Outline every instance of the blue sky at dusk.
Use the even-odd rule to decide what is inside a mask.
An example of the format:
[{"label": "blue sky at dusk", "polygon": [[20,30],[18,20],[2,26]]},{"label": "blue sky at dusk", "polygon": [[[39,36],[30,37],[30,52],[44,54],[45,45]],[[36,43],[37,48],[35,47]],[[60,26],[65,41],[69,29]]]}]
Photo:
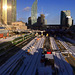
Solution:
[{"label": "blue sky at dusk", "polygon": [[[71,11],[71,15],[74,20],[75,21],[75,0],[38,0],[38,13],[37,11],[39,17],[41,13],[45,14],[47,21],[48,24],[60,24],[60,12],[63,10],[70,10]],[[31,15],[31,10],[32,4],[33,4],[35,0],[17,0],[17,20],[21,20],[25,22],[28,22],[28,17],[32,16]],[[74,25],[75,23],[74,21]]]}]

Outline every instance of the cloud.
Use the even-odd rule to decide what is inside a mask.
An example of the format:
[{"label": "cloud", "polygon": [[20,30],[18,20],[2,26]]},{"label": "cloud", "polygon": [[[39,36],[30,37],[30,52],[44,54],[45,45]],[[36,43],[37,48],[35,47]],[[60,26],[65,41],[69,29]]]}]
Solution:
[{"label": "cloud", "polygon": [[18,21],[28,22],[27,21],[27,19],[25,18],[20,17],[19,19],[18,17]]},{"label": "cloud", "polygon": [[25,18],[19,18],[19,20],[25,20]]},{"label": "cloud", "polygon": [[31,7],[26,7],[22,10],[26,11],[30,11]]},{"label": "cloud", "polygon": [[46,12],[45,17],[49,16],[48,12],[47,14]]}]

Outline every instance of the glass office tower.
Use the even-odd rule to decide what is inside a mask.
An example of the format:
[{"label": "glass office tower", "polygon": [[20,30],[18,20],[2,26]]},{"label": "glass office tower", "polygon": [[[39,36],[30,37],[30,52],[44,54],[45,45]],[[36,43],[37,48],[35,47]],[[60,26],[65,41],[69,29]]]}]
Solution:
[{"label": "glass office tower", "polygon": [[11,24],[11,23],[16,21],[16,0],[0,0],[2,2],[0,2],[2,7],[0,8],[2,8],[2,12],[1,17],[2,15],[1,19],[1,22],[4,24]]},{"label": "glass office tower", "polygon": [[70,10],[65,10],[67,11],[61,11],[61,25],[66,25],[66,20],[67,16],[71,16],[71,14]]},{"label": "glass office tower", "polygon": [[1,0],[0,1],[0,24],[1,22]]},{"label": "glass office tower", "polygon": [[12,0],[12,22],[15,22],[16,20],[16,0]]},{"label": "glass office tower", "polygon": [[35,1],[32,6],[31,11],[31,21],[32,25],[36,23],[37,21],[37,0],[35,0]]},{"label": "glass office tower", "polygon": [[2,22],[1,23],[2,12],[2,0],[0,0],[0,25]]}]

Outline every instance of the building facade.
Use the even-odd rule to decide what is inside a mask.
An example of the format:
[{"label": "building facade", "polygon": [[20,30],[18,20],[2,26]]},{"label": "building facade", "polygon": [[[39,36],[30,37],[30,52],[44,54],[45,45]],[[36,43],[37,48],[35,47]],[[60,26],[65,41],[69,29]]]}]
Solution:
[{"label": "building facade", "polygon": [[31,11],[31,21],[32,25],[36,23],[37,23],[37,0],[35,0],[35,1],[32,6]]},{"label": "building facade", "polygon": [[41,14],[41,24],[44,25],[45,23],[45,15],[43,14]]},{"label": "building facade", "polygon": [[28,25],[31,25],[31,17],[29,17],[28,20]]},{"label": "building facade", "polygon": [[0,23],[1,25],[1,21],[2,9],[2,0],[0,0]]},{"label": "building facade", "polygon": [[38,25],[41,25],[41,17],[38,17],[37,22]]},{"label": "building facade", "polygon": [[15,22],[16,20],[16,0],[12,0],[12,22]]},{"label": "building facade", "polygon": [[72,26],[73,22],[72,21],[71,13],[70,10],[66,10],[68,11],[61,11],[61,25],[66,26]]},{"label": "building facade", "polygon": [[47,25],[47,19],[45,19],[45,25]]},{"label": "building facade", "polygon": [[67,16],[66,21],[67,26],[72,26],[73,24],[73,22],[71,21],[73,21],[71,17],[69,16]]},{"label": "building facade", "polygon": [[44,25],[45,23],[45,15],[43,14],[41,14],[39,18],[38,16],[37,23],[39,25]]},{"label": "building facade", "polygon": [[1,17],[0,20],[2,24],[9,24],[7,25],[13,24],[11,23],[16,21],[16,0],[0,0],[1,8],[1,12],[0,13]]},{"label": "building facade", "polygon": [[12,22],[12,26],[17,29],[13,30],[15,31],[23,31],[27,30],[27,28],[26,23],[22,22],[23,21],[20,21],[16,22]]}]

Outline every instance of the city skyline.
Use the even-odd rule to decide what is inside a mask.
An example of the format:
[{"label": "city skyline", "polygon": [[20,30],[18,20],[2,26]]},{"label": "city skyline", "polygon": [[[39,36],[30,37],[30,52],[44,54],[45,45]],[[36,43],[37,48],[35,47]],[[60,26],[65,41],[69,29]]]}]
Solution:
[{"label": "city skyline", "polygon": [[[60,24],[60,15],[62,10],[70,10],[71,12],[72,18],[75,20],[75,19],[74,15],[75,16],[74,12],[75,14],[74,8],[75,4],[74,6],[75,1],[73,0],[69,1],[61,0],[51,1],[53,0],[43,0],[45,1],[41,0],[38,0],[38,17],[43,11],[43,14],[45,14],[48,24]],[[23,2],[19,2],[22,0],[19,0],[17,2],[17,19],[20,20],[20,19],[26,22],[29,20],[27,18],[31,16],[31,10],[32,4],[33,4],[35,0],[29,1],[31,0],[23,0],[21,1]],[[75,21],[74,22],[75,25]]]}]

